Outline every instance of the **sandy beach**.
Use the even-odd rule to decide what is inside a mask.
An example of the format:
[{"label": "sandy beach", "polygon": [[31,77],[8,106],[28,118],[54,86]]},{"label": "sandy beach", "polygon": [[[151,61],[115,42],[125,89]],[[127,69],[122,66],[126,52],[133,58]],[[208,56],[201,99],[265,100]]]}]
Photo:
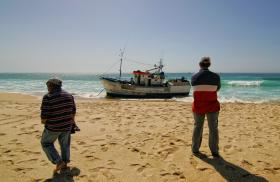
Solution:
[{"label": "sandy beach", "polygon": [[147,100],[110,100],[106,99],[92,100],[77,100],[77,123],[82,131],[72,135],[71,156],[70,168],[61,174],[52,177],[53,165],[48,161],[40,146],[40,140],[43,126],[40,122],[40,109],[41,99],[25,95],[0,93],[0,181],[62,181],[105,181],[143,182],[150,181],[216,181],[280,181],[280,103],[251,104],[237,103],[228,103],[222,104],[219,120],[220,142],[220,149],[221,159],[213,159],[208,146],[208,131],[207,122],[205,122],[203,139],[201,151],[205,156],[200,158],[193,156],[190,149],[193,126],[193,118],[191,110],[191,103],[166,100],[159,101]]}]

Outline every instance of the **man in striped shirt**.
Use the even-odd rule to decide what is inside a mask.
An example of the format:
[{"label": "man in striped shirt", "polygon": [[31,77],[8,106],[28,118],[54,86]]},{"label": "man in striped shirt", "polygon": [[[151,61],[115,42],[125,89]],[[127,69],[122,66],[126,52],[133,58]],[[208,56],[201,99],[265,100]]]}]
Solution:
[{"label": "man in striped shirt", "polygon": [[199,149],[201,145],[202,139],[203,127],[205,116],[207,117],[209,129],[209,146],[213,157],[220,157],[218,143],[219,143],[218,128],[218,118],[220,107],[220,105],[217,99],[217,91],[221,88],[220,77],[217,73],[212,72],[208,69],[211,64],[210,57],[203,57],[199,63],[200,67],[200,71],[192,76],[192,80],[191,83],[193,87],[193,93],[194,101],[192,107],[195,122],[194,125],[194,129],[192,139],[192,152],[195,154],[199,154]]},{"label": "man in striped shirt", "polygon": [[[61,89],[62,85],[62,81],[54,78],[47,81],[48,93],[43,98],[41,106],[41,121],[45,126],[45,128],[42,135],[41,142],[42,147],[48,158],[52,163],[56,165],[56,170],[55,168],[54,173],[58,172],[61,168],[66,168],[68,163],[70,162],[70,147],[71,133],[71,129],[75,121],[76,108],[73,96]],[[61,157],[58,153],[54,145],[55,140],[58,139],[61,150]]]}]

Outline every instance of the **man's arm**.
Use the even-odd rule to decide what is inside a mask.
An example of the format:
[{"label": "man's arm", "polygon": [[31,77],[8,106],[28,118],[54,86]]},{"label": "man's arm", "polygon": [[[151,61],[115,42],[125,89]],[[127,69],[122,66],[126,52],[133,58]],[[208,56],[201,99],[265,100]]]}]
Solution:
[{"label": "man's arm", "polygon": [[73,96],[72,95],[73,102],[72,100],[73,104],[73,107],[72,112],[73,122],[75,123],[76,110],[76,106],[75,101]]},{"label": "man's arm", "polygon": [[41,108],[41,122],[42,124],[46,124],[46,122],[48,118],[48,101],[46,96],[44,96],[42,101]]},{"label": "man's arm", "polygon": [[191,85],[193,86],[197,85],[197,74],[194,74],[191,78]]},{"label": "man's arm", "polygon": [[218,77],[218,83],[217,87],[218,85],[217,91],[219,91],[221,87],[221,82],[219,74]]}]

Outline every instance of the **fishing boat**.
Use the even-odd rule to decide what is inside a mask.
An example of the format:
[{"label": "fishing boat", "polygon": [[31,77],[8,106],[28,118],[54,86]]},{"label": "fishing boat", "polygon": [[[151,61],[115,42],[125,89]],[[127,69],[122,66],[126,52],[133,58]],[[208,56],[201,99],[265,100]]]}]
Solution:
[{"label": "fishing boat", "polygon": [[99,77],[105,89],[108,97],[129,98],[168,98],[184,96],[188,96],[191,88],[189,81],[184,78],[185,77],[175,79],[167,80],[163,71],[163,65],[161,59],[158,65],[154,65],[154,68],[148,70],[142,71],[138,70],[133,72],[133,77],[129,80],[121,80],[122,74],[122,70],[121,72],[123,57],[123,53],[122,51],[120,62],[120,70],[119,78],[115,78],[103,76]]}]

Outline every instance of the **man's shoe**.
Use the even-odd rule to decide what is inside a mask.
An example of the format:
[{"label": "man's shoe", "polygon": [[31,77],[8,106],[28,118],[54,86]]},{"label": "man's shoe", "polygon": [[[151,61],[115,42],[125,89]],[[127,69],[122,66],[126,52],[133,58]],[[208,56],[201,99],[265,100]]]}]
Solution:
[{"label": "man's shoe", "polygon": [[67,165],[65,162],[61,161],[56,164],[56,169],[54,169],[53,173],[55,174],[62,169],[66,167],[64,166],[68,166]]},{"label": "man's shoe", "polygon": [[202,154],[198,151],[192,152],[194,154],[192,155],[198,156],[196,155]]},{"label": "man's shoe", "polygon": [[212,153],[212,156],[215,158],[220,158],[221,156],[220,157],[219,153]]},{"label": "man's shoe", "polygon": [[199,158],[202,159],[207,158],[207,155],[204,154],[198,151],[199,152],[193,152],[193,154],[194,156]]}]

